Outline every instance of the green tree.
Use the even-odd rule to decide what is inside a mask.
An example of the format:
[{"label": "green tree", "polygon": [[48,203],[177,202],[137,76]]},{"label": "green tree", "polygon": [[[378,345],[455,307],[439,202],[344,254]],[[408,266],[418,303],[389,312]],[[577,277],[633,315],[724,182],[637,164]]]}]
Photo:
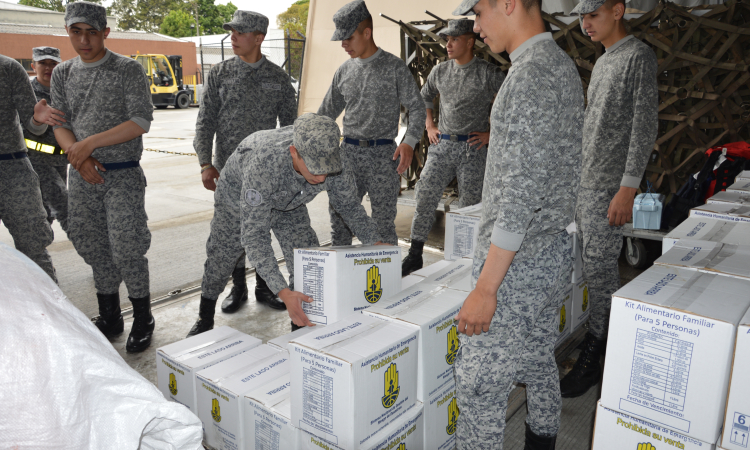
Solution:
[{"label": "green tree", "polygon": [[175,37],[184,37],[196,35],[195,24],[195,19],[191,14],[183,10],[172,10],[164,19],[161,24],[159,33]]},{"label": "green tree", "polygon": [[154,32],[158,31],[165,16],[173,9],[176,2],[172,1],[156,0],[114,0],[110,8],[111,13],[116,17],[119,28],[123,30],[138,30],[150,32]]},{"label": "green tree", "polygon": [[[230,2],[225,5],[216,5],[214,0],[198,0],[198,9],[199,21],[201,29],[201,35],[220,34],[227,33],[223,28],[223,24],[231,21],[233,14],[238,8]],[[191,5],[192,9],[185,9],[190,11],[194,11],[194,3],[188,3],[185,5]]]},{"label": "green tree", "polygon": [[[40,8],[54,11],[63,12],[65,11],[65,6],[72,1],[68,0],[20,0],[18,4],[22,5]],[[88,0],[98,4],[101,4],[101,0]]]},{"label": "green tree", "polygon": [[[308,17],[309,5],[309,0],[298,0],[285,11],[277,16],[277,24],[280,29],[284,30],[285,37],[295,39],[302,39],[298,32],[305,35]],[[291,61],[291,73],[293,77],[299,78],[302,58],[302,54],[303,42],[291,41],[284,44],[285,50],[285,55],[288,61]]]}]

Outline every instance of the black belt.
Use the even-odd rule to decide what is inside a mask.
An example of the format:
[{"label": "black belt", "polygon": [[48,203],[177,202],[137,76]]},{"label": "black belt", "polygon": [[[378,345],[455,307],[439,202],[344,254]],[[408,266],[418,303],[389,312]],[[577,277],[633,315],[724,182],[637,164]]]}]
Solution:
[{"label": "black belt", "polygon": [[471,137],[468,135],[458,135],[440,134],[440,138],[443,140],[449,140],[455,142],[462,142],[467,141]]},{"label": "black belt", "polygon": [[139,167],[140,165],[139,161],[126,161],[128,162],[110,163],[102,163],[102,165],[107,171],[125,169],[130,168]]},{"label": "black belt", "polygon": [[388,139],[366,140],[362,140],[344,137],[344,142],[348,144],[363,147],[370,147],[384,145],[388,145],[394,143],[394,140]]},{"label": "black belt", "polygon": [[27,152],[16,152],[14,153],[4,154],[0,154],[0,160],[5,160],[20,159],[27,158],[28,156]]}]

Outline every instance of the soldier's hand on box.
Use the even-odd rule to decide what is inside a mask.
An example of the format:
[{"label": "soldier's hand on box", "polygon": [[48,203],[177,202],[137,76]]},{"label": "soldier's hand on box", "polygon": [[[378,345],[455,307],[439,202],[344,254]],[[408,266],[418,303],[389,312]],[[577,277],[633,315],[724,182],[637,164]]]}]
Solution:
[{"label": "soldier's hand on box", "polygon": [[485,293],[475,288],[465,300],[461,309],[455,318],[459,322],[457,326],[457,331],[468,336],[477,335],[488,331],[493,317],[497,307],[497,294]]},{"label": "soldier's hand on box", "polygon": [[440,139],[440,134],[441,134],[438,128],[434,126],[427,128],[428,137],[430,144],[438,144]]},{"label": "soldier's hand on box", "polygon": [[204,187],[208,190],[212,191],[216,191],[216,180],[219,180],[220,175],[218,171],[215,167],[211,167],[202,172],[201,176]]},{"label": "soldier's hand on box", "polygon": [[76,142],[70,146],[66,152],[67,158],[70,164],[77,170],[79,170],[83,163],[85,161],[90,157],[94,149],[90,144],[91,140],[86,139]]},{"label": "soldier's hand on box", "polygon": [[81,163],[79,169],[77,169],[83,179],[87,182],[91,184],[102,184],[105,182],[99,173],[99,170],[103,172],[107,170],[103,166],[99,161],[92,157],[89,157]]},{"label": "soldier's hand on box", "polygon": [[470,132],[468,142],[470,146],[478,149],[484,146],[487,146],[489,142],[490,132]]},{"label": "soldier's hand on box", "polygon": [[610,203],[607,215],[610,226],[621,226],[631,220],[636,189],[622,186]]},{"label": "soldier's hand on box", "polygon": [[305,314],[302,308],[302,302],[312,302],[313,298],[306,295],[300,292],[294,291],[288,288],[285,288],[278,293],[278,297],[284,302],[287,307],[287,311],[294,324],[298,326],[314,326],[314,325]]},{"label": "soldier's hand on box", "polygon": [[397,148],[393,156],[394,161],[400,157],[400,162],[397,168],[397,172],[400,176],[410,165],[413,157],[413,148],[407,144],[401,143]]},{"label": "soldier's hand on box", "polygon": [[64,115],[62,111],[55,109],[48,105],[45,99],[42,99],[35,105],[33,119],[39,123],[44,123],[50,126],[58,126],[65,122]]}]

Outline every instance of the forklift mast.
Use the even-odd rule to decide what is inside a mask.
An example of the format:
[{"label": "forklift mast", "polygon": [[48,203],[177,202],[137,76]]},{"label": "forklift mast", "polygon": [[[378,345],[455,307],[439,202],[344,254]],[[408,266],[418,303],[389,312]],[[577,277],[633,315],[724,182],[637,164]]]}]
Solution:
[{"label": "forklift mast", "polygon": [[182,55],[168,55],[167,58],[173,70],[175,78],[176,84],[183,90],[183,74]]}]

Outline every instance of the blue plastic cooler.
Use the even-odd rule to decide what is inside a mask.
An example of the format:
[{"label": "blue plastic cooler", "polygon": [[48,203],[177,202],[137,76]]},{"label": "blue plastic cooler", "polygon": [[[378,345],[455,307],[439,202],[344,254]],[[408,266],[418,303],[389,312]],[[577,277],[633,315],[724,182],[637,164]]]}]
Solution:
[{"label": "blue plastic cooler", "polygon": [[664,195],[653,193],[644,193],[636,196],[633,208],[633,229],[643,229],[656,230],[660,229],[662,212],[663,207]]}]

